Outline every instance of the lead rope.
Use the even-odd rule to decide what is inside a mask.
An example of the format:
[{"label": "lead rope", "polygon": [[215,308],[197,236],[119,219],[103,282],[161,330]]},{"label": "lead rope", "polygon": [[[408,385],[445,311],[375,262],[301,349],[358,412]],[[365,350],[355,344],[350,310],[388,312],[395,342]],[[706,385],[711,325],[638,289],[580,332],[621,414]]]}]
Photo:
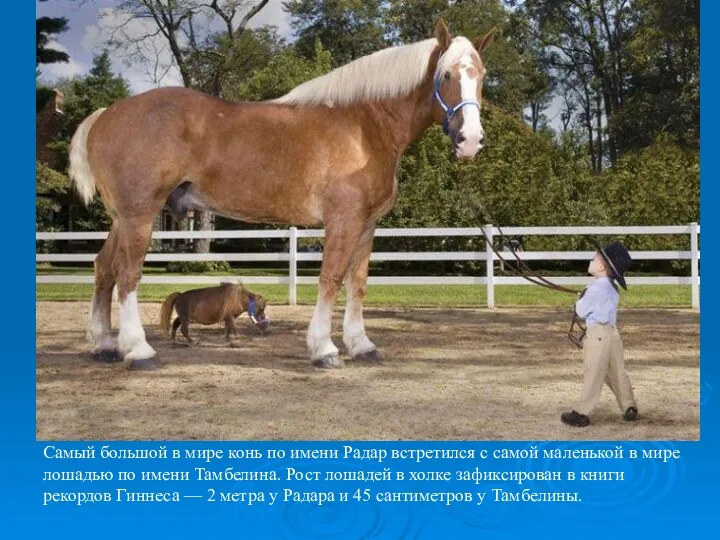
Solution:
[{"label": "lead rope", "polygon": [[[585,294],[585,290],[580,290],[564,287],[554,283],[535,272],[520,258],[515,250],[509,242],[505,242],[505,244],[514,256],[519,266],[516,267],[508,262],[495,247],[485,231],[484,227],[480,226],[480,229],[487,243],[498,258],[513,272],[531,283],[545,287],[554,290],[576,295],[579,299]],[[573,305],[573,315],[568,334],[568,338],[577,348],[583,348],[582,341],[586,332],[586,326],[578,316]],[[480,223],[486,222],[485,217],[492,219],[487,212],[477,206],[471,207],[476,217]],[[502,241],[506,238],[500,227],[496,226],[500,235]],[[493,264],[489,260],[487,264]]]}]

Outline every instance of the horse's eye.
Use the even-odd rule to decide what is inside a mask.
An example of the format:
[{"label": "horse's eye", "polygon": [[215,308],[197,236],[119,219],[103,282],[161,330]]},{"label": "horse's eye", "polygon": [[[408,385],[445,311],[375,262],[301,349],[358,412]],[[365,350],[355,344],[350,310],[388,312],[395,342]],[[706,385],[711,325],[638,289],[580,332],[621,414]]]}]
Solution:
[{"label": "horse's eye", "polygon": [[447,71],[444,75],[444,79],[446,80],[450,80],[451,76],[452,75],[448,72]]}]

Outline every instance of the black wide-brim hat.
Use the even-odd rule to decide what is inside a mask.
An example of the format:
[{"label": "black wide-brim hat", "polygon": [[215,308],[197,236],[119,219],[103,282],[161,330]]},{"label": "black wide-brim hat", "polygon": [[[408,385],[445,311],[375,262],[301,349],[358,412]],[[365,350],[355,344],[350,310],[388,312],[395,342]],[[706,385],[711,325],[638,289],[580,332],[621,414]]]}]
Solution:
[{"label": "black wide-brim hat", "polygon": [[623,289],[627,290],[627,286],[624,277],[625,273],[631,264],[632,260],[628,251],[623,244],[617,241],[610,244],[604,248],[600,244],[596,239],[590,239],[597,249],[597,251],[601,254],[609,269],[610,277],[618,282]]}]

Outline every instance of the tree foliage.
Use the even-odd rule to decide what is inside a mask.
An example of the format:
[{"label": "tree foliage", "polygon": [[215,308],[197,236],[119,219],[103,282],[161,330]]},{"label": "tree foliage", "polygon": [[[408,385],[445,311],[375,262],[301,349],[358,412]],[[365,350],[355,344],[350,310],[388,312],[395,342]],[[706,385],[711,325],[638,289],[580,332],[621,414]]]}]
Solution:
[{"label": "tree foliage", "polygon": [[298,50],[307,57],[313,57],[316,40],[320,40],[324,47],[330,51],[335,67],[346,64],[350,61],[384,48],[390,44],[386,36],[384,17],[386,3],[379,0],[288,0],[283,2],[283,6],[290,13],[293,28],[297,33],[296,45]]},{"label": "tree foliage", "polygon": [[56,49],[50,46],[50,42],[55,36],[68,30],[68,21],[64,18],[59,18],[41,17],[36,20],[36,65],[70,61],[67,53]]},{"label": "tree foliage", "polygon": [[112,72],[108,51],[94,57],[92,68],[87,76],[64,81],[57,84],[64,96],[63,111],[57,136],[50,145],[56,152],[57,158],[53,169],[37,166],[36,187],[38,195],[44,197],[43,201],[39,200],[38,212],[42,213],[43,221],[37,220],[44,227],[50,226],[47,217],[52,217],[55,223],[55,228],[65,228],[70,215],[76,229],[97,230],[108,230],[111,221],[99,199],[95,199],[87,209],[80,203],[73,191],[67,190],[67,174],[70,139],[79,125],[86,117],[99,108],[106,107],[130,95],[126,81]]}]

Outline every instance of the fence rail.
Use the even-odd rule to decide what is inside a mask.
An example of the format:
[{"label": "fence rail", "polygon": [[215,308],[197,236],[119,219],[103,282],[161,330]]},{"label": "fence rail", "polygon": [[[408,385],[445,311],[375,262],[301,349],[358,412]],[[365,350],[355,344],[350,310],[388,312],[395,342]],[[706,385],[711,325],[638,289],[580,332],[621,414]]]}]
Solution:
[{"label": "fence rail", "polygon": [[[298,252],[298,238],[324,238],[323,229],[299,229],[292,227],[285,230],[178,231],[153,233],[153,240],[182,239],[250,239],[287,238],[288,252],[248,253],[148,253],[146,262],[197,261],[261,262],[288,262],[288,276],[258,276],[242,277],[247,284],[287,284],[289,288],[289,303],[294,306],[297,296],[297,285],[318,283],[318,277],[297,276],[297,262],[322,261],[322,253]],[[631,285],[692,285],[692,307],[699,310],[699,240],[700,226],[696,223],[678,226],[586,227],[508,227],[501,230],[506,236],[611,235],[686,235],[690,237],[691,250],[631,251],[633,260],[690,260],[691,269],[690,277],[659,276],[655,277],[628,277],[627,282]],[[494,286],[499,285],[525,285],[530,283],[519,277],[494,276],[494,262],[499,260],[487,242],[485,251],[375,252],[371,254],[371,261],[486,261],[486,276],[456,276],[434,277],[412,276],[370,277],[367,283],[381,285],[483,285],[487,287],[487,306],[494,307]],[[482,228],[411,228],[377,229],[376,237],[482,237]],[[518,251],[519,256],[524,260],[590,260],[594,251]],[[229,279],[221,276],[144,276],[141,282],[163,284],[214,284]],[[107,232],[36,232],[36,242],[57,241],[100,240],[107,238]],[[92,262],[97,254],[50,254],[36,253],[36,262]],[[36,283],[48,284],[94,283],[93,276],[36,275]],[[588,277],[552,277],[555,283],[567,285],[583,285],[588,283]],[[490,239],[501,231],[489,223],[483,228]],[[502,251],[503,257],[512,259],[512,252]]]}]

